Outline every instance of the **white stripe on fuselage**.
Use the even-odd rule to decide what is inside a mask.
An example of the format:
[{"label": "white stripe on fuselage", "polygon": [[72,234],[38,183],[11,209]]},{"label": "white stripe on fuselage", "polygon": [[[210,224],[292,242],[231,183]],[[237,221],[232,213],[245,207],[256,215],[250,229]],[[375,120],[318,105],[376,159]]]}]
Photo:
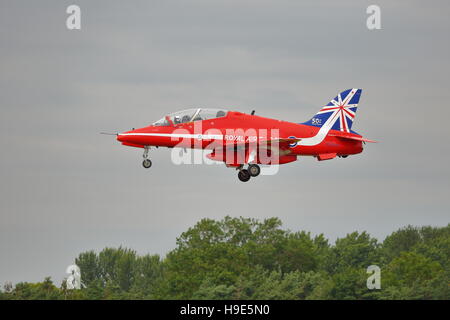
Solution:
[{"label": "white stripe on fuselage", "polygon": [[121,133],[123,134],[119,134],[119,136],[152,136],[161,137],[182,138],[195,138],[200,140],[205,139],[205,140],[216,139],[218,140],[223,139],[223,135],[213,135],[209,134],[205,135],[201,134],[185,134],[159,133]]},{"label": "white stripe on fuselage", "polygon": [[[182,138],[189,138],[201,140],[213,140],[211,139],[220,140],[224,140],[224,135],[208,134],[189,134],[167,133],[122,133],[118,136],[152,136],[159,137]],[[337,118],[338,110],[336,110],[328,119],[315,136],[307,138],[299,138],[301,139],[298,143],[298,145],[305,146],[312,146],[320,144],[328,134],[335,122]]]}]

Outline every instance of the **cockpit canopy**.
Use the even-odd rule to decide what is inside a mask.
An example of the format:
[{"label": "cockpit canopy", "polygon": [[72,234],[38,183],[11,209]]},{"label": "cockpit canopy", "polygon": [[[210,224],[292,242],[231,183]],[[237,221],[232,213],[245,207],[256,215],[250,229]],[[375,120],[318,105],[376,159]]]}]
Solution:
[{"label": "cockpit canopy", "polygon": [[190,122],[193,121],[203,120],[207,120],[226,116],[228,111],[222,109],[200,108],[195,109],[189,109],[177,112],[170,114],[163,118],[153,123],[154,126],[167,126]]}]

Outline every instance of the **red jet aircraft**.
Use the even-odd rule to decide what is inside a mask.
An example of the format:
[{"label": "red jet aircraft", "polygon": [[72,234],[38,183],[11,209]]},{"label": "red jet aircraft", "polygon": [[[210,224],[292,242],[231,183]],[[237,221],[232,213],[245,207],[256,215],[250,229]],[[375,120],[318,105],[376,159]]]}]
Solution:
[{"label": "red jet aircraft", "polygon": [[278,165],[296,161],[298,156],[314,156],[320,161],[361,153],[363,149],[363,142],[376,142],[365,138],[351,130],[362,89],[348,89],[339,94],[319,111],[311,120],[303,123],[296,123],[267,118],[254,115],[254,111],[250,114],[219,109],[208,109],[202,108],[185,110],[171,114],[149,126],[117,134],[117,140],[124,145],[144,149],[143,167],[150,168],[152,163],[148,156],[149,149],[153,146],[159,147],[178,148],[209,149],[213,151],[206,156],[210,159],[223,162],[229,167],[235,167],[238,171],[238,177],[241,181],[245,182],[259,175],[261,171],[259,164],[266,165]]}]

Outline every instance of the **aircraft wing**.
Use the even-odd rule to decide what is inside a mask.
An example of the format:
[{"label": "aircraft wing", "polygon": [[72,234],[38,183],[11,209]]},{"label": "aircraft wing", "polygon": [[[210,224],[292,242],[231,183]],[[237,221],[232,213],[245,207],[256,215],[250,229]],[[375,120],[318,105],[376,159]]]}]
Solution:
[{"label": "aircraft wing", "polygon": [[[280,139],[268,140],[267,140],[267,144],[270,145],[278,143],[279,146],[284,145],[282,146],[289,145],[301,141],[301,139],[297,138],[278,138]],[[266,141],[263,141],[264,144]]]},{"label": "aircraft wing", "polygon": [[[250,163],[256,160],[257,156],[257,150],[262,148],[264,150],[269,150],[273,156],[282,156],[290,154],[290,145],[297,142],[301,140],[297,138],[279,138],[275,139],[260,140],[258,143],[254,142],[240,142],[228,143],[223,146],[228,150],[233,149],[233,153],[237,153],[238,161],[240,163]],[[224,161],[226,153],[220,147],[218,150],[214,150],[208,157],[213,160]],[[242,153],[236,151],[240,150],[245,151]]]},{"label": "aircraft wing", "polygon": [[246,142],[230,143],[225,145],[228,149],[228,147],[232,148],[236,147],[241,148],[247,147],[247,148],[252,145],[258,145],[258,147],[263,146],[261,147],[276,145],[277,143],[280,148],[290,147],[289,146],[289,145],[300,141],[302,139],[296,138],[279,138],[275,139],[272,139],[260,140],[256,143],[257,142]]}]

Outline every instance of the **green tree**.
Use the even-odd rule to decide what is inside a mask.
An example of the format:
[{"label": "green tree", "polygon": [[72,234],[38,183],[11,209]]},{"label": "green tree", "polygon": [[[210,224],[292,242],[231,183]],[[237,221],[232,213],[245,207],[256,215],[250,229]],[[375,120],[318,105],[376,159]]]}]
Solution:
[{"label": "green tree", "polygon": [[342,271],[349,270],[353,268],[364,270],[370,265],[376,264],[380,264],[379,249],[378,251],[379,246],[376,239],[370,237],[369,233],[363,232],[362,233],[354,232],[345,237],[336,240],[335,246],[331,248],[326,265],[327,271],[332,274],[339,273]]},{"label": "green tree", "polygon": [[23,300],[57,300],[64,299],[62,292],[54,285],[50,277],[46,277],[43,282],[37,283],[32,283],[22,282],[17,284],[10,294],[12,299]]},{"label": "green tree", "polygon": [[420,231],[416,228],[410,225],[393,233],[385,239],[382,246],[383,254],[387,259],[388,262],[397,257],[403,252],[409,251],[417,244],[421,241],[421,236]]},{"label": "green tree", "polygon": [[88,251],[80,254],[75,260],[75,264],[80,268],[81,276],[83,284],[87,286],[91,286],[93,282],[99,280],[101,276],[99,264],[98,257],[94,251]]},{"label": "green tree", "polygon": [[[181,234],[177,241],[177,247],[162,258],[157,255],[139,255],[133,250],[126,248],[105,248],[97,254],[93,251],[82,252],[74,261],[80,267],[83,286],[82,290],[68,290],[64,281],[58,289],[48,277],[42,282],[34,283],[20,282],[14,288],[11,284],[0,290],[0,299],[212,299],[450,299],[450,224],[445,227],[407,227],[396,231],[387,237],[382,244],[365,232],[353,232],[331,244],[322,234],[312,237],[310,233],[303,231],[292,232],[281,228],[281,221],[277,218],[271,218],[261,221],[242,217],[234,218],[228,216],[221,220],[204,219]],[[366,286],[367,277],[366,268],[373,264],[381,266],[381,290],[368,290]]]}]

